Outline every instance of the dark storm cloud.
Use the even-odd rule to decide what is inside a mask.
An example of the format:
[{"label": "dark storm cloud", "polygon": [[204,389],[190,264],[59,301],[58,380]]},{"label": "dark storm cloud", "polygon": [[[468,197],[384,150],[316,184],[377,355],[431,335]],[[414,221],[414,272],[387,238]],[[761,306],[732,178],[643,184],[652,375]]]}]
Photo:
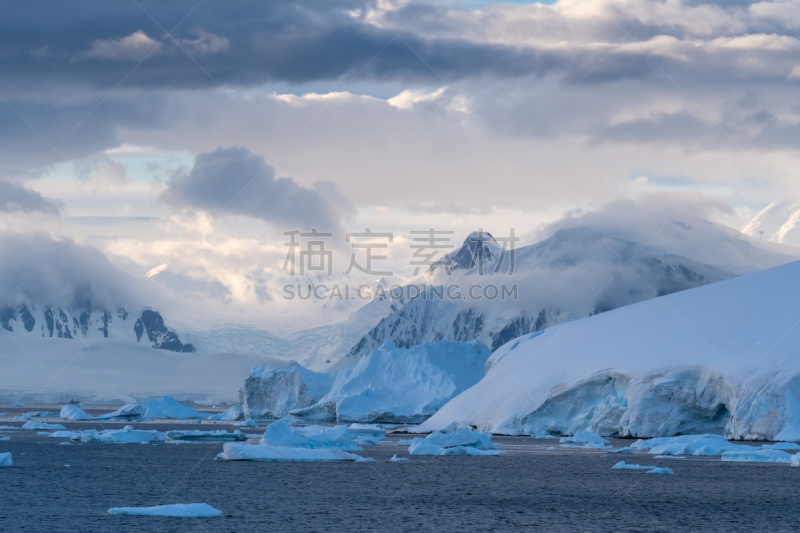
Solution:
[{"label": "dark storm cloud", "polygon": [[177,175],[169,182],[168,188],[163,194],[162,199],[173,206],[203,210],[215,215],[241,215],[263,220],[286,230],[316,228],[323,232],[339,229],[339,219],[347,203],[339,197],[331,183],[325,181],[315,189],[302,188],[291,178],[275,178],[275,170],[260,157],[239,146],[198,155],[191,172]]},{"label": "dark storm cloud", "polygon": [[0,179],[0,211],[11,212],[19,211],[28,213],[35,212],[39,212],[56,215],[59,215],[59,203],[46,198],[39,193],[21,185]]},{"label": "dark storm cloud", "polygon": [[[543,73],[557,65],[555,55],[507,46],[475,43],[462,39],[427,39],[405,31],[399,39],[391,29],[376,27],[348,14],[348,10],[366,6],[355,2],[271,2],[202,3],[179,27],[174,36],[178,43],[169,39],[159,44],[197,2],[141,2],[152,19],[134,3],[68,3],[53,1],[31,5],[6,4],[0,24],[0,65],[4,72],[0,86],[7,93],[22,92],[54,83],[110,89],[122,80],[141,59],[147,58],[125,82],[126,87],[214,87],[216,83],[246,85],[271,81],[304,82],[336,79],[361,72],[363,77],[435,80],[439,75],[456,78],[481,74],[512,75]],[[186,48],[204,68],[199,68],[180,48]]]}]

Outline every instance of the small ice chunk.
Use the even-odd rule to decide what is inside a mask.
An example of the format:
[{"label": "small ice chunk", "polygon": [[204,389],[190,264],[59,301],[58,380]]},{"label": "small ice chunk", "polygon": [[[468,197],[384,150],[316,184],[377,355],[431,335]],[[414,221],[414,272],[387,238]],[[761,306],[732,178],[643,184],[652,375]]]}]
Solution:
[{"label": "small ice chunk", "polygon": [[465,428],[451,433],[432,432],[426,439],[430,443],[445,448],[461,446],[469,446],[484,449],[494,449],[495,447],[491,440],[491,435],[482,433]]},{"label": "small ice chunk", "polygon": [[560,444],[560,447],[563,448],[578,448],[582,449],[584,447],[581,445],[568,443],[566,444]]},{"label": "small ice chunk", "polygon": [[361,458],[361,457],[354,462],[375,462],[374,458],[369,457],[367,458]]},{"label": "small ice chunk", "polygon": [[663,467],[656,467],[646,473],[648,474],[666,474],[670,475],[674,474],[674,471],[669,468]]},{"label": "small ice chunk", "polygon": [[402,446],[410,446],[413,440],[401,439],[397,441],[397,445]]},{"label": "small ice chunk", "polygon": [[794,466],[800,466],[800,454],[796,454],[791,456],[791,465]]},{"label": "small ice chunk", "polygon": [[685,459],[685,457],[683,456],[662,455],[659,455],[654,457],[654,458],[659,459]]},{"label": "small ice chunk", "polygon": [[60,418],[68,420],[90,420],[94,418],[76,405],[72,404],[65,404],[62,408],[59,414]]},{"label": "small ice chunk", "polygon": [[195,503],[191,504],[176,504],[147,507],[121,507],[108,509],[108,513],[114,515],[145,516],[184,517],[214,517],[222,515],[222,511],[216,509],[205,503]]},{"label": "small ice chunk", "polygon": [[750,451],[733,451],[722,453],[721,461],[742,462],[757,462],[780,463],[791,463],[792,455],[780,450],[775,450],[769,449],[765,450],[761,450],[750,447]]},{"label": "small ice chunk", "polygon": [[12,459],[12,455],[9,451],[4,453],[0,453],[0,467],[5,466],[12,466],[13,464]]},{"label": "small ice chunk", "polygon": [[22,427],[22,429],[37,430],[62,430],[66,429],[63,425],[57,424],[50,424],[46,423],[34,422],[30,421],[25,423]]},{"label": "small ice chunk", "polygon": [[3,436],[5,437],[0,437],[0,441],[10,441],[10,437],[8,436]]},{"label": "small ice chunk", "polygon": [[548,446],[547,450],[558,450],[558,448],[556,447],[551,447],[553,446],[549,447]]},{"label": "small ice chunk", "polygon": [[653,466],[648,466],[632,464],[628,464],[624,461],[620,461],[611,468],[614,469],[621,469],[644,470],[648,470],[658,468]]},{"label": "small ice chunk", "polygon": [[236,421],[242,419],[244,415],[242,408],[237,405],[232,405],[229,409],[221,413],[212,415],[207,419],[217,421]]},{"label": "small ice chunk", "polygon": [[390,458],[390,462],[406,462],[410,460],[408,458],[400,457],[398,458],[395,453],[391,459]]},{"label": "small ice chunk", "polygon": [[273,461],[282,462],[322,462],[345,461],[356,461],[363,458],[357,455],[334,449],[314,449],[278,446],[260,444],[254,445],[243,443],[224,443],[223,452],[217,457],[226,460]]},{"label": "small ice chunk", "polygon": [[564,443],[597,444],[605,445],[609,443],[609,441],[594,432],[588,431],[578,431],[573,436],[567,437],[562,437],[559,442]]},{"label": "small ice chunk", "polygon": [[[136,430],[131,426],[125,426],[125,429],[115,430],[105,430],[101,432],[94,430],[88,430],[81,432],[75,432],[70,438],[73,440],[88,443],[94,442],[109,443],[144,443],[165,442],[165,437],[164,433],[153,430]],[[63,435],[50,435],[53,436],[65,436]]]}]

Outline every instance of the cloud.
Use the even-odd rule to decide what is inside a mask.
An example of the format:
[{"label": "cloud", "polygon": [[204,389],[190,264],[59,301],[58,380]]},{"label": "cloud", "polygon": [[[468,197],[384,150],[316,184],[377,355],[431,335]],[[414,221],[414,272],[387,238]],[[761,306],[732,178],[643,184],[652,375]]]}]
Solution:
[{"label": "cloud", "polygon": [[123,38],[106,40],[98,39],[93,42],[89,51],[85,53],[83,57],[88,58],[95,58],[111,60],[118,60],[141,61],[150,55],[158,52],[159,42],[149,37],[141,30],[137,31]]},{"label": "cloud", "polygon": [[300,186],[291,178],[276,178],[274,168],[266,164],[264,158],[240,147],[220,148],[213,152],[199,154],[191,171],[176,175],[170,181],[167,189],[162,195],[162,199],[170,205],[181,208],[191,208],[206,211],[213,215],[240,215],[259,219],[285,230],[316,228],[322,231],[338,230],[342,210],[350,209],[349,204],[339,196],[334,185],[329,182],[322,182],[314,189],[307,189]]},{"label": "cloud", "polygon": [[58,215],[60,211],[60,203],[42,196],[41,194],[26,187],[6,180],[0,179],[0,211],[11,212],[19,211],[28,213],[35,212],[39,212],[54,215]]},{"label": "cloud", "polygon": [[95,248],[80,245],[71,240],[57,240],[45,234],[0,233],[0,305],[16,306],[23,305],[41,306],[46,305],[74,308],[83,307],[95,310],[115,311],[121,306],[127,305],[136,293],[132,289],[134,281],[110,263],[104,254]]}]

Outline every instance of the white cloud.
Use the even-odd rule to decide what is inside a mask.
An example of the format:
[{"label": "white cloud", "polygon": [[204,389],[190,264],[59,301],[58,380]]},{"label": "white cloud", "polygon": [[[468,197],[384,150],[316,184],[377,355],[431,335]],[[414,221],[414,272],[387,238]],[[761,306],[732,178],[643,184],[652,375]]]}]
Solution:
[{"label": "white cloud", "polygon": [[159,42],[149,37],[141,29],[125,37],[118,39],[101,40],[99,39],[94,41],[89,51],[84,54],[85,57],[112,60],[119,60],[140,61],[153,54],[160,52],[160,46]]}]

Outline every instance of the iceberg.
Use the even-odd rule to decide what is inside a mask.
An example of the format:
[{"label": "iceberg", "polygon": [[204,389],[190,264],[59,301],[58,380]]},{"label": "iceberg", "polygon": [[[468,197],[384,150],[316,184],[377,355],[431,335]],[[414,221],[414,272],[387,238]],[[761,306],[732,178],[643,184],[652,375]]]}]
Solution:
[{"label": "iceberg", "polygon": [[721,461],[742,462],[757,462],[780,463],[791,463],[794,456],[781,450],[767,449],[760,450],[750,447],[749,451],[729,451],[722,454]]},{"label": "iceberg", "polygon": [[227,410],[221,413],[215,414],[208,417],[209,420],[220,421],[236,421],[244,418],[244,413],[241,407],[237,405],[233,405]]},{"label": "iceberg", "polygon": [[4,453],[0,453],[0,467],[7,466],[13,466],[12,455],[9,451]]},{"label": "iceberg", "polygon": [[292,428],[284,418],[267,426],[264,434],[261,440],[261,444],[276,447],[304,448],[309,449],[332,449],[346,451],[361,451],[354,441],[347,426],[338,426],[314,432],[306,437],[294,429],[309,431],[308,428]]},{"label": "iceberg", "polygon": [[362,435],[355,438],[355,443],[359,446],[373,446],[381,444],[381,440],[373,436],[369,435]]},{"label": "iceberg", "polygon": [[68,420],[90,420],[94,418],[76,405],[72,404],[65,404],[62,408],[59,414],[60,418]]},{"label": "iceberg", "polygon": [[399,458],[398,458],[395,453],[390,460],[390,462],[405,462],[410,461],[408,460],[410,459],[401,457]]},{"label": "iceberg", "polygon": [[794,327],[796,302],[800,300],[800,261],[788,264],[664,296],[565,323],[513,339],[495,351],[487,362],[487,375],[478,383],[457,396],[421,425],[420,431],[436,431],[454,423],[470,425],[488,433],[518,435],[571,434],[584,429],[601,435],[645,438],[714,433],[736,440],[800,441],[800,422],[800,371],[794,363],[800,341],[800,328]]},{"label": "iceberg", "polygon": [[238,460],[284,462],[323,462],[346,461],[358,461],[364,459],[357,455],[334,449],[314,449],[267,445],[263,444],[225,443],[223,447],[223,452],[217,456],[221,459],[234,461]]},{"label": "iceberg", "polygon": [[115,411],[97,416],[96,419],[102,419],[131,418],[140,416],[142,412],[140,404],[130,403]]},{"label": "iceberg", "polygon": [[253,367],[240,392],[241,403],[245,418],[260,420],[275,420],[285,417],[291,410],[304,408],[312,406],[330,391],[333,380],[333,374],[313,372],[295,363],[286,368],[277,368],[267,365]]},{"label": "iceberg", "polygon": [[643,470],[650,470],[658,467],[652,466],[647,466],[632,464],[625,463],[625,461],[621,461],[612,466],[612,469],[620,469]]},{"label": "iceberg", "polygon": [[661,474],[672,475],[675,473],[672,469],[664,467],[657,467],[659,468],[654,468],[651,470],[646,473],[648,474]]},{"label": "iceberg", "polygon": [[795,454],[794,456],[793,454],[790,461],[792,466],[800,466],[800,454]]},{"label": "iceberg", "polygon": [[490,354],[489,349],[479,341],[464,343],[445,341],[439,341],[428,344],[422,344],[406,349],[389,342],[360,359],[355,365],[335,373],[331,390],[312,406],[292,410],[291,414],[298,419],[332,422],[393,423],[418,423],[427,419],[452,398],[478,382],[485,375],[485,364]]},{"label": "iceberg", "polygon": [[167,437],[173,440],[198,441],[243,441],[247,439],[246,435],[239,430],[235,430],[229,433],[225,430],[210,431],[192,430],[184,431],[174,430],[165,432]]},{"label": "iceberg", "polygon": [[146,401],[141,403],[141,415],[143,418],[156,419],[207,419],[211,416],[207,413],[202,413],[190,407],[184,405],[178,402],[170,395],[166,395],[158,399]]},{"label": "iceberg", "polygon": [[124,507],[112,508],[108,510],[108,514],[115,515],[142,516],[186,517],[213,517],[220,516],[222,512],[204,503],[195,503],[191,504],[175,504],[147,507]]},{"label": "iceberg", "polygon": [[35,422],[29,421],[24,424],[21,429],[36,430],[62,430],[67,429],[62,425],[58,424],[54,424]]},{"label": "iceberg", "polygon": [[[465,428],[451,433],[433,432],[425,438],[414,438],[409,447],[409,454],[414,455],[498,455],[506,452],[490,453],[477,453],[484,451],[494,451],[495,446],[491,441],[491,435],[485,434]],[[445,450],[457,448],[477,450],[475,452],[460,450],[451,453]]]}]

